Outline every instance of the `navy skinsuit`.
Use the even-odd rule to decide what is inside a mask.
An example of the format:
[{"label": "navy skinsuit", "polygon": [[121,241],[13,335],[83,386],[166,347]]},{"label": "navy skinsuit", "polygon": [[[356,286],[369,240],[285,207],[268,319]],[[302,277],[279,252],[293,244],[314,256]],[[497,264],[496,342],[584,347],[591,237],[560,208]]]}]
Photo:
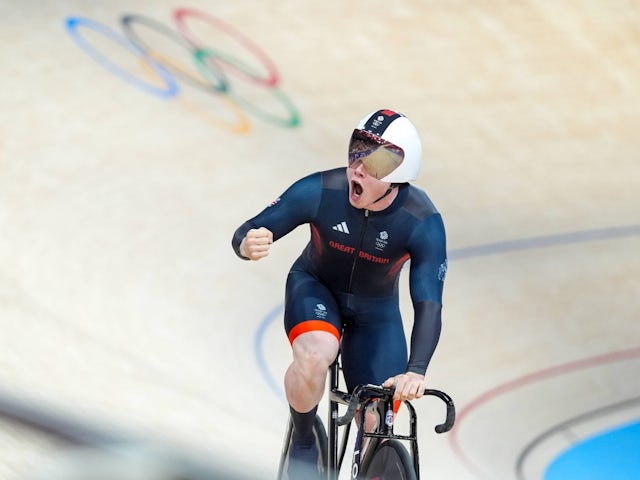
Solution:
[{"label": "navy skinsuit", "polygon": [[[348,198],[348,181],[344,167],[310,175],[296,182],[279,198],[259,214],[239,227],[234,234],[232,244],[239,257],[239,245],[249,229],[265,227],[273,232],[274,242],[301,224],[310,224],[311,239],[288,273],[285,300],[285,329],[291,340],[306,327],[313,329],[322,321],[333,325],[336,336],[341,338],[341,348],[343,373],[349,390],[362,383],[380,384],[390,377],[408,371],[424,374],[438,342],[441,326],[441,306],[443,283],[447,267],[445,233],[441,217],[424,191],[408,184],[400,185],[398,195],[391,205],[380,213],[351,207]],[[408,360],[406,342],[399,307],[398,282],[402,265],[410,259],[410,290],[415,313]]]}]

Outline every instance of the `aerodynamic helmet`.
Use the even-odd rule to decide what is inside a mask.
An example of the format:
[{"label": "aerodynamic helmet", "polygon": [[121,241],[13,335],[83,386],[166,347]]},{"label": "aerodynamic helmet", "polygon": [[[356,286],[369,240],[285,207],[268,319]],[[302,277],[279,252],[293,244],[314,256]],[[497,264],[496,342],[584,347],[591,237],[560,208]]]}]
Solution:
[{"label": "aerodynamic helmet", "polygon": [[421,164],[422,150],[420,138],[417,130],[411,121],[402,114],[392,110],[385,109],[372,112],[359,121],[353,133],[350,141],[348,159],[350,166],[359,161],[364,164],[369,174],[382,181],[393,183],[403,183],[412,181],[417,178]]}]

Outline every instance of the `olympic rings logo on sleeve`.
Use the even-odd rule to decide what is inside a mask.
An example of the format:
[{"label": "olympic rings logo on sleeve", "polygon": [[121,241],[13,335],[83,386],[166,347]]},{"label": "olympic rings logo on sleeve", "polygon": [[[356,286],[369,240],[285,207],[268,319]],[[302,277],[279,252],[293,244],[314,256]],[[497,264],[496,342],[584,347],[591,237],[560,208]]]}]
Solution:
[{"label": "olympic rings logo on sleeve", "polygon": [[[121,15],[120,20],[122,34],[103,24],[85,17],[71,16],[65,19],[66,30],[77,45],[88,55],[112,73],[136,88],[163,99],[176,98],[181,91],[181,85],[192,87],[202,92],[219,97],[232,115],[232,119],[214,116],[213,112],[205,112],[209,119],[213,119],[217,125],[237,133],[247,133],[252,128],[247,113],[266,122],[285,128],[297,127],[300,123],[300,115],[293,103],[279,88],[280,78],[277,68],[268,56],[252,41],[232,26],[209,14],[191,8],[178,8],[171,13],[176,30],[146,16],[135,14]],[[125,49],[136,57],[142,67],[139,72],[123,66],[116,61],[107,58],[83,30],[99,35]],[[233,46],[253,58],[250,62],[206,45],[193,27],[194,20],[207,28],[233,42]],[[240,94],[238,82],[258,88],[268,94],[270,105],[265,109],[255,92]],[[285,113],[271,113],[273,103]],[[201,107],[192,104],[191,109],[205,115]],[[158,49],[157,43],[164,44],[165,54]],[[172,54],[166,53],[167,45],[171,45]]]}]

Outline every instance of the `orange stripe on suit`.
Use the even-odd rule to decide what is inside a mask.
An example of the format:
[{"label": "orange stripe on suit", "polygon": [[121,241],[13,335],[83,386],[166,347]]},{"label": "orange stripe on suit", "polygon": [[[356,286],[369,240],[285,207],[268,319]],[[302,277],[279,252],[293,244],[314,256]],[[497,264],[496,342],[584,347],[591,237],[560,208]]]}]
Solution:
[{"label": "orange stripe on suit", "polygon": [[324,331],[329,333],[335,336],[338,341],[340,341],[340,332],[332,325],[324,321],[316,320],[307,320],[296,325],[290,332],[288,337],[291,344],[293,344],[293,341],[300,335],[307,332],[314,331]]}]

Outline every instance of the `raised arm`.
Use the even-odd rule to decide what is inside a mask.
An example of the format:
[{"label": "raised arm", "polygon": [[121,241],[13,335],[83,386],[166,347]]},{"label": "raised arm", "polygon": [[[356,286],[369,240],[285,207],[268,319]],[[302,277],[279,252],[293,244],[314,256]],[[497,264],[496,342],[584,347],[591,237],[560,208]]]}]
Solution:
[{"label": "raised arm", "polygon": [[245,259],[258,260],[268,255],[271,244],[302,224],[311,222],[316,214],[320,202],[322,187],[321,173],[316,173],[297,181],[280,196],[256,216],[242,224],[235,232],[232,239],[232,247],[239,257]]}]

